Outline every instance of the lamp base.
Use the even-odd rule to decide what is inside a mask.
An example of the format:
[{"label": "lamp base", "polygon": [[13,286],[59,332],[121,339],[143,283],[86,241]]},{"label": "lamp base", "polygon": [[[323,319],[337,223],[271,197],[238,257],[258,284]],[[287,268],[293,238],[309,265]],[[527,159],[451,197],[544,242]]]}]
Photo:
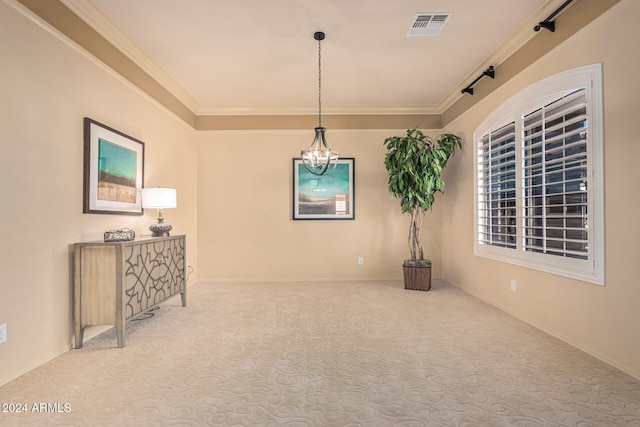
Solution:
[{"label": "lamp base", "polygon": [[169,233],[172,229],[172,225],[168,224],[160,223],[156,224],[152,224],[150,227],[149,225],[149,230],[152,231],[152,237],[169,237],[171,233]]}]

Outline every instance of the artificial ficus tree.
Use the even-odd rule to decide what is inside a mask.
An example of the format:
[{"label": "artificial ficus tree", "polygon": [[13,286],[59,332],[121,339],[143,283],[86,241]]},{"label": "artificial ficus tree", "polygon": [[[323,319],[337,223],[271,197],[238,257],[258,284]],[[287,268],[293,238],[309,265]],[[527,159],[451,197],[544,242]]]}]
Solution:
[{"label": "artificial ficus tree", "polygon": [[407,130],[406,136],[395,136],[385,139],[384,144],[388,150],[385,159],[385,165],[389,174],[388,183],[389,192],[392,197],[400,199],[402,213],[408,213],[411,218],[409,231],[408,244],[412,261],[418,262],[424,260],[424,253],[420,238],[423,214],[432,208],[437,190],[444,193],[445,185],[441,175],[449,159],[454,155],[456,148],[462,148],[461,138],[453,134],[443,134],[434,139],[415,128]]}]

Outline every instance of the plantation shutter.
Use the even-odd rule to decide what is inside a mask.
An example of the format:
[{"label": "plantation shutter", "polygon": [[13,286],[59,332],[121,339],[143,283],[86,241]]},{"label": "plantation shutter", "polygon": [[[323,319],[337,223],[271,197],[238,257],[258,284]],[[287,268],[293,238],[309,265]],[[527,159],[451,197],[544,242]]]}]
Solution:
[{"label": "plantation shutter", "polygon": [[516,213],[516,176],[515,121],[484,135],[480,139],[478,147],[478,240],[480,244],[484,244],[515,249],[516,245],[517,218]]},{"label": "plantation shutter", "polygon": [[525,251],[535,252],[572,258],[588,259],[588,239],[589,213],[587,209],[589,180],[587,159],[588,153],[587,134],[586,89],[580,89],[523,117],[523,203],[524,215],[522,223],[522,232]]},{"label": "plantation shutter", "polygon": [[551,76],[526,88],[499,106],[474,132],[476,190],[474,196],[475,241],[474,250],[475,255],[602,285],[605,281],[604,210],[604,155],[602,64],[594,64],[573,69]]}]

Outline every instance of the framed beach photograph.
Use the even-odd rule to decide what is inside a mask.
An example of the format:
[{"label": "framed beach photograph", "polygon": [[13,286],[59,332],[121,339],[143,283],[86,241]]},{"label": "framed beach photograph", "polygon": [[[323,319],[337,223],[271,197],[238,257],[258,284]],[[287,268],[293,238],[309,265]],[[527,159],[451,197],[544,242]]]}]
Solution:
[{"label": "framed beach photograph", "polygon": [[293,158],[293,220],[355,220],[355,170],[355,158],[340,158],[335,165],[330,165],[325,174],[320,176],[315,175],[308,171],[300,158]]},{"label": "framed beach photograph", "polygon": [[83,213],[134,215],[142,215],[141,192],[143,185],[144,149],[144,143],[123,133],[88,118],[84,118],[84,188]]}]

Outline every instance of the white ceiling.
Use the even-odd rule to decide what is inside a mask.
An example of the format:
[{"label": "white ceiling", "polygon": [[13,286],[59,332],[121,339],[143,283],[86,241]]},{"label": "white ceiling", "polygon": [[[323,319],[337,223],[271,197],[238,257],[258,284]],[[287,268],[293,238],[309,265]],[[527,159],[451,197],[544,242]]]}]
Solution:
[{"label": "white ceiling", "polygon": [[[196,0],[61,0],[70,8],[145,69],[197,114],[245,114],[312,113],[318,109],[318,42],[312,38],[315,31],[324,31],[327,37],[322,43],[322,113],[439,113],[461,95],[460,90],[490,65],[496,65],[515,49],[534,35],[533,26],[556,9],[562,0]],[[410,37],[406,35],[416,14],[428,12],[453,13],[439,36]]]}]

